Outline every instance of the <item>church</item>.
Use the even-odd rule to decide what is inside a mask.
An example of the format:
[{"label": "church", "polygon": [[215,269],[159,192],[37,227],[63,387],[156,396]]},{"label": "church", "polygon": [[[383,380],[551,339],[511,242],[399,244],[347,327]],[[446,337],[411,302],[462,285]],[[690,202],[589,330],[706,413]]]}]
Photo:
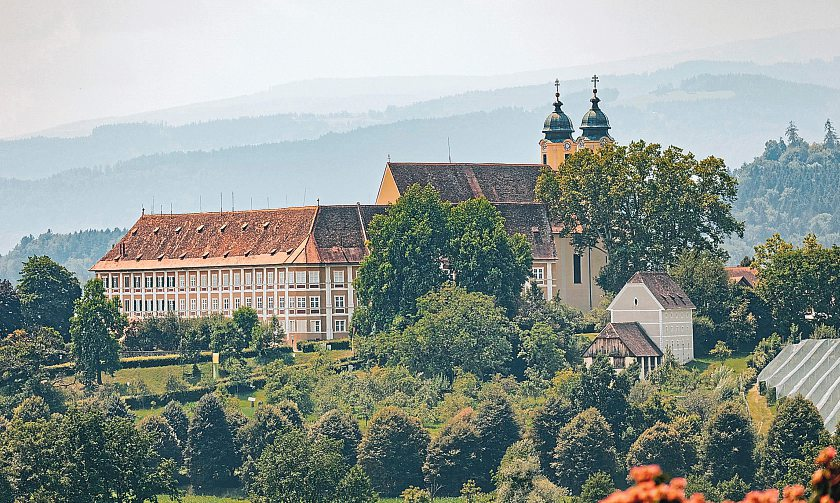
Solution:
[{"label": "church", "polygon": [[553,110],[546,118],[539,143],[539,162],[527,164],[387,162],[374,204],[323,205],[244,211],[141,215],[124,236],[90,270],[103,281],[108,296],[117,299],[122,310],[129,318],[157,316],[172,312],[189,318],[217,314],[229,316],[242,305],[255,309],[261,319],[280,318],[293,348],[298,341],[346,338],[356,302],[352,281],[366,252],[367,229],[372,219],[414,184],[432,185],[444,200],[454,203],[482,196],[495,205],[505,219],[508,232],[523,234],[531,245],[533,257],[532,280],[538,284],[546,298],[558,297],[564,302],[587,312],[600,302],[604,294],[594,280],[608,259],[604,250],[595,247],[579,253],[551,219],[544,204],[536,200],[535,191],[538,175],[545,169],[556,169],[577,149],[596,149],[612,141],[609,120],[600,108],[595,75],[590,107],[581,120],[581,134],[576,137],[572,121],[563,111],[557,81]]}]

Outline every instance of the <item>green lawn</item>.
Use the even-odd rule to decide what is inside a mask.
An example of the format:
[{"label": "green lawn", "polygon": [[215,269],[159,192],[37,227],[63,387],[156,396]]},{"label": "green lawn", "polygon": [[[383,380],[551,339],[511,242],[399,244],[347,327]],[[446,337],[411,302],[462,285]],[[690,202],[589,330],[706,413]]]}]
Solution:
[{"label": "green lawn", "polygon": [[734,353],[731,357],[721,361],[720,359],[712,356],[705,356],[697,358],[689,364],[689,367],[697,368],[702,371],[712,366],[723,365],[728,367],[738,373],[745,371],[747,368],[747,359],[750,353]]},{"label": "green lawn", "polygon": [[[141,381],[148,387],[150,393],[159,394],[165,392],[165,383],[170,376],[183,380],[185,370],[189,370],[191,366],[173,365],[166,366],[143,368],[121,369],[115,372],[114,376],[104,375],[103,380],[105,384],[112,383],[135,384]],[[203,376],[212,376],[212,364],[208,362],[198,364]]]},{"label": "green lawn", "polygon": [[757,431],[761,434],[766,434],[775,413],[775,405],[772,407],[768,406],[766,398],[767,397],[760,395],[757,383],[749,391],[747,395],[747,402],[749,411]]}]

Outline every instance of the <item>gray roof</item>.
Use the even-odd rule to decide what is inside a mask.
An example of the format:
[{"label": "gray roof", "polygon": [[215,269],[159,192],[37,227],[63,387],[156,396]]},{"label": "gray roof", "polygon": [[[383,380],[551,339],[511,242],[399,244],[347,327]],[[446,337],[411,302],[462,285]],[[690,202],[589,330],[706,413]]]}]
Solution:
[{"label": "gray roof", "polygon": [[594,356],[598,353],[592,349],[599,340],[610,339],[618,339],[625,346],[632,356],[638,357],[655,356],[663,356],[662,352],[648,336],[642,327],[637,322],[621,323],[609,322],[602,330],[586,351],[583,356]]},{"label": "gray roof", "polygon": [[539,260],[547,260],[556,259],[557,255],[552,236],[552,228],[548,218],[546,206],[539,203],[493,203],[505,220],[505,227],[509,234],[519,233],[523,234],[530,244],[533,258]]},{"label": "gray roof", "polygon": [[487,164],[465,163],[408,163],[388,162],[389,167],[400,194],[404,194],[412,184],[430,185],[439,192],[443,200],[455,203],[474,198],[484,197],[491,202],[534,202],[536,181],[542,169],[547,166],[539,164],[503,164],[497,163]]},{"label": "gray roof", "polygon": [[649,289],[659,303],[666,309],[695,309],[695,306],[687,295],[683,290],[667,273],[661,272],[636,272],[627,283],[642,283]]}]

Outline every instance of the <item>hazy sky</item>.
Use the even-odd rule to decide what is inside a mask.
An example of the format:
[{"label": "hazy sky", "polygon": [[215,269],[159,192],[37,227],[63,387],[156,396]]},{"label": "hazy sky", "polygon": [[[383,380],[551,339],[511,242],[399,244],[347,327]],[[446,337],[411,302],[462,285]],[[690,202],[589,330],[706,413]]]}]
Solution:
[{"label": "hazy sky", "polygon": [[791,32],[840,26],[840,0],[707,0],[495,1],[422,0],[418,2],[353,0],[219,1],[146,0],[94,1],[72,0],[0,0],[0,137],[21,134],[65,122],[144,111],[259,91],[275,84],[314,77],[447,74],[495,74],[624,59],[636,56],[712,46],[737,40],[760,38]]}]

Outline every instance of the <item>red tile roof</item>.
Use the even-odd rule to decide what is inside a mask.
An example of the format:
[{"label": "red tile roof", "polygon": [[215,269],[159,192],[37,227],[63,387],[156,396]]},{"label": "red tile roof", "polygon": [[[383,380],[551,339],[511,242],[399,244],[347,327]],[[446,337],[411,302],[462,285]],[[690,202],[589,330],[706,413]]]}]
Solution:
[{"label": "red tile roof", "polygon": [[277,209],[225,212],[143,215],[126,234],[91,270],[98,271],[132,269],[194,267],[217,265],[252,265],[296,262],[300,256],[311,229],[318,207],[298,207]]},{"label": "red tile roof", "polygon": [[735,283],[741,283],[753,288],[758,281],[757,270],[750,267],[730,266],[728,267],[724,267],[730,280]]}]

